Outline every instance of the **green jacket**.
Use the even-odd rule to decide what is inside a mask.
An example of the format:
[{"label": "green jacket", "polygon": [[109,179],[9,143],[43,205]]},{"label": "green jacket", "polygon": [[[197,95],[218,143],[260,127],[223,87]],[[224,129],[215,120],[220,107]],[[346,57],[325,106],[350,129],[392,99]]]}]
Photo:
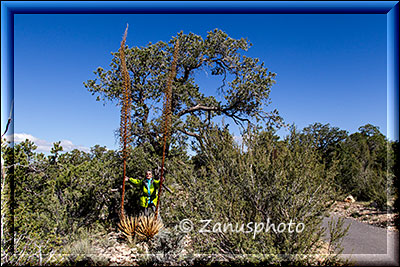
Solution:
[{"label": "green jacket", "polygon": [[[156,180],[154,179],[150,181],[149,180],[145,179],[143,180],[139,179],[129,178],[129,181],[134,185],[141,188],[141,195],[139,201],[140,206],[146,208],[151,204],[157,205],[158,197],[158,193],[160,180]],[[146,181],[149,181],[149,183],[146,183]]]}]

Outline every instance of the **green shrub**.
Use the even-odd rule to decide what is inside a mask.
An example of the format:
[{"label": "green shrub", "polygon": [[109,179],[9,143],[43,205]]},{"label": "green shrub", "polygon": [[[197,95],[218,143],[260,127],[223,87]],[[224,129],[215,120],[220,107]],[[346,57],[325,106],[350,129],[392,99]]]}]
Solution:
[{"label": "green shrub", "polygon": [[[318,154],[310,143],[302,142],[298,133],[293,129],[290,135],[283,141],[278,141],[273,132],[249,133],[244,142],[248,150],[241,150],[227,130],[214,129],[208,132],[202,145],[202,152],[194,158],[195,166],[174,164],[173,175],[178,186],[173,201],[169,202],[173,208],[166,208],[164,215],[166,221],[178,223],[188,217],[194,224],[194,231],[190,232],[196,253],[211,254],[221,254],[233,256],[257,254],[282,255],[306,254],[314,252],[322,234],[320,225],[324,212],[328,210],[335,196],[332,186],[335,170],[325,170],[324,165],[320,163]],[[200,220],[209,220],[213,223],[231,223],[268,222],[268,219],[275,224],[292,222],[297,224],[304,223],[305,230],[299,233],[276,233],[271,231],[253,236],[246,233],[235,233],[221,231],[217,233],[199,233]],[[269,259],[270,263],[275,260]]]}]

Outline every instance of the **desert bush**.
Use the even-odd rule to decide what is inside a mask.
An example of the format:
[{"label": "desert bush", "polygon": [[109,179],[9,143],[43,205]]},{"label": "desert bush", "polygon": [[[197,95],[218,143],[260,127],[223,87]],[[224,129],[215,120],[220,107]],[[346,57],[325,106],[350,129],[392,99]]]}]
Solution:
[{"label": "desert bush", "polygon": [[[174,176],[180,186],[177,190],[178,194],[175,198],[174,208],[166,211],[171,221],[188,218],[196,224],[191,234],[196,252],[208,254],[213,253],[228,255],[253,254],[287,255],[312,253],[316,243],[320,241],[322,232],[320,226],[324,214],[329,208],[335,195],[332,185],[335,169],[326,170],[312,144],[301,139],[299,133],[292,129],[291,134],[283,141],[279,141],[273,132],[250,131],[244,139],[246,149],[242,150],[234,141],[233,137],[227,130],[214,128],[207,133],[201,152],[194,159],[194,166],[174,166]],[[304,231],[297,233],[279,233],[272,230],[254,235],[242,232],[236,233],[221,230],[223,226],[217,227],[220,231],[209,233],[198,233],[200,220],[209,220],[213,226],[230,222],[235,229],[235,223],[239,224],[253,222],[274,223],[276,228],[279,223],[304,223]]]}]

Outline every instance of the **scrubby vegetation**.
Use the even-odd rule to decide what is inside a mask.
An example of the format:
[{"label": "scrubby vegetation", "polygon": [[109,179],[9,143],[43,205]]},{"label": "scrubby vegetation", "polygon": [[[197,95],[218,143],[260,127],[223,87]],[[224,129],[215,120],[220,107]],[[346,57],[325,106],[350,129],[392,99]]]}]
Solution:
[{"label": "scrubby vegetation", "polygon": [[[190,157],[182,151],[173,153],[167,158],[166,171],[166,184],[173,192],[165,192],[160,215],[167,231],[159,234],[163,245],[154,245],[152,253],[181,238],[177,227],[182,220],[189,219],[194,223],[194,230],[186,234],[190,237],[192,252],[207,255],[223,254],[233,260],[239,255],[270,255],[264,259],[247,257],[241,259],[254,262],[264,261],[277,264],[298,261],[300,259],[285,256],[316,253],[321,239],[321,220],[335,199],[349,193],[360,199],[374,201],[385,209],[388,192],[386,171],[390,163],[387,159],[396,143],[388,143],[376,127],[369,125],[360,127],[360,131],[351,135],[327,125],[315,124],[300,131],[292,128],[291,133],[281,141],[274,131],[250,130],[243,136],[243,144],[238,145],[226,127],[212,127],[207,130],[207,138],[194,147],[197,155]],[[49,156],[35,152],[36,146],[28,140],[11,147],[2,141],[2,156],[5,160],[5,175],[2,180],[2,262],[8,264],[65,264],[86,259],[82,255],[70,256],[78,247],[87,253],[87,262],[93,264],[96,259],[87,238],[79,240],[83,233],[90,236],[117,230],[121,188],[121,154],[97,145],[88,153],[76,150],[62,154],[62,147],[56,142]],[[243,232],[222,231],[222,227],[212,229],[218,223],[245,224],[249,222],[269,222],[277,224],[282,223],[304,223],[304,230],[298,233],[263,231],[255,235]],[[135,147],[129,151],[127,171],[130,176],[141,177],[147,169],[154,169],[156,176],[160,159],[150,146],[143,145]],[[127,187],[125,207],[128,214],[135,215],[137,206],[134,187]],[[204,225],[200,220],[211,220],[206,233],[200,233],[199,229]],[[15,254],[10,253],[11,238],[9,229],[14,231]],[[341,138],[327,138],[332,133],[341,133]],[[10,194],[14,190],[14,202],[10,203]],[[9,228],[13,220],[15,228]],[[390,177],[394,177],[393,172],[389,171]],[[11,180],[15,186],[11,189]]]}]

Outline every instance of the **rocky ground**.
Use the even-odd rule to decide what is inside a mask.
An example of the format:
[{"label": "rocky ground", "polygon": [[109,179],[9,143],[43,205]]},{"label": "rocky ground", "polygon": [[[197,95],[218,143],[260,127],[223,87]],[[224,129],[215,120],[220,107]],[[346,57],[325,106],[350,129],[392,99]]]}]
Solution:
[{"label": "rocky ground", "polygon": [[[158,241],[141,241],[137,240],[130,243],[118,232],[111,232],[104,238],[93,243],[94,254],[102,256],[95,258],[91,258],[96,262],[91,262],[98,265],[125,266],[139,266],[146,265],[150,262],[154,265],[174,265],[174,263],[181,262],[181,260],[187,256],[188,252],[187,250],[190,246],[190,241],[187,235],[176,238],[171,242],[176,241],[175,246],[166,248],[160,241],[160,238],[154,238]],[[155,249],[158,254],[152,253]]]},{"label": "rocky ground", "polygon": [[364,223],[370,224],[379,227],[385,228],[391,231],[398,231],[395,226],[394,222],[396,214],[392,211],[382,211],[376,208],[376,204],[375,206],[374,203],[364,202],[353,202],[355,203],[341,201],[337,201],[332,208],[332,212],[341,216],[354,219]]},{"label": "rocky ground", "polygon": [[115,265],[138,266],[138,255],[139,251],[143,253],[148,253],[148,247],[146,243],[140,244],[135,245],[137,246],[129,246],[126,242],[122,242],[120,234],[112,232],[107,235],[106,239],[110,242],[95,242],[94,245],[95,253],[102,256],[101,262],[105,263],[108,265]]}]

